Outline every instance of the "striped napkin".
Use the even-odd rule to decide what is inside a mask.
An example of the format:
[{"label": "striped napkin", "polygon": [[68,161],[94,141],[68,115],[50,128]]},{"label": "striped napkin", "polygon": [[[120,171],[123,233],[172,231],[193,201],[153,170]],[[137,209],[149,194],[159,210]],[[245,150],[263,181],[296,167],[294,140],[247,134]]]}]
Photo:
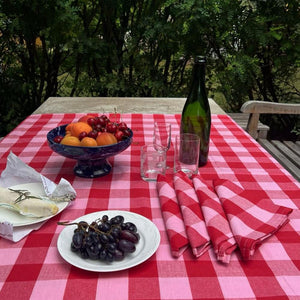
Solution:
[{"label": "striped napkin", "polygon": [[178,202],[180,205],[181,210],[183,219],[185,226],[187,235],[192,249],[193,254],[197,257],[201,256],[204,253],[211,247],[210,240],[206,227],[201,209],[195,190],[191,181],[185,173],[179,170],[174,176],[174,185],[177,197]]},{"label": "striped napkin", "polygon": [[201,207],[205,222],[208,233],[210,237],[217,260],[229,264],[232,252],[237,248],[237,245],[222,206],[219,199],[214,190],[212,186],[207,182],[199,175],[195,175],[191,178]]},{"label": "striped napkin", "polygon": [[173,183],[173,175],[163,175],[159,174],[157,178],[157,187],[162,213],[163,218],[164,220],[171,249],[171,252],[174,257],[179,257],[189,247],[189,242],[185,230],[185,226],[182,217],[180,208],[177,199]]},{"label": "striped napkin", "polygon": [[199,203],[191,182],[185,180],[185,174],[180,172],[173,175],[158,175],[157,180],[157,187],[162,213],[166,228],[172,254],[174,257],[178,257],[190,246],[194,255],[198,257],[207,251],[210,247],[210,242]]},{"label": "striped napkin", "polygon": [[220,200],[228,220],[235,239],[241,252],[242,258],[247,261],[254,253],[257,248],[268,238],[274,234],[289,221],[288,216],[292,211],[293,209],[276,205],[271,201],[263,190],[248,191],[227,180],[219,179],[214,181],[215,190]]}]

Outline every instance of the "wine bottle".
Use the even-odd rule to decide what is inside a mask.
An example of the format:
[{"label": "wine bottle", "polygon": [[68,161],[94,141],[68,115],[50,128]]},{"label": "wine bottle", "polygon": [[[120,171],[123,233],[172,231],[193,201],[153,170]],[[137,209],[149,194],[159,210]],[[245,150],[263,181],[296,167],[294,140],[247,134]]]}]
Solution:
[{"label": "wine bottle", "polygon": [[199,166],[204,166],[207,162],[208,155],[209,149],[209,144],[211,124],[211,115],[210,108],[206,92],[205,85],[205,67],[206,61],[205,57],[197,56],[195,59],[193,68],[192,73],[192,79],[189,93],[182,112],[180,132],[183,133],[192,133],[197,134],[200,138]]}]

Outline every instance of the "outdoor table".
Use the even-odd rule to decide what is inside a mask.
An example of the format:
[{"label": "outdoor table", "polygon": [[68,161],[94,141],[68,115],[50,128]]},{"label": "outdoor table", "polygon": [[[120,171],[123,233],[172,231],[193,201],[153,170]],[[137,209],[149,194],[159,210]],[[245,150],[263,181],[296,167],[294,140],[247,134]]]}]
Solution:
[{"label": "outdoor table", "polygon": [[[149,113],[172,114],[181,113],[187,98],[161,97],[49,97],[46,101],[41,104],[32,114],[59,113],[90,113],[95,112],[110,113],[117,112],[122,114],[127,113]],[[212,98],[208,98],[209,102],[211,113],[216,114],[227,114]]]},{"label": "outdoor table", "polygon": [[[163,220],[155,182],[145,182],[140,177],[140,147],[146,143],[152,143],[153,125],[155,121],[164,121],[172,123],[172,137],[179,133],[180,114],[122,114],[121,118],[132,129],[134,134],[131,146],[120,154],[109,159],[113,166],[111,173],[107,176],[91,179],[77,177],[72,173],[75,161],[61,156],[53,152],[47,144],[46,135],[52,128],[75,121],[84,114],[72,114],[32,114],[0,142],[0,173],[5,169],[7,156],[11,151],[23,161],[57,184],[61,178],[67,179],[77,192],[77,199],[63,212],[49,220],[38,230],[32,232],[18,243],[14,243],[5,239],[0,238],[0,299],[113,299],[250,299],[300,299],[300,200],[299,183],[282,167],[253,139],[227,115],[212,115],[212,124],[209,160],[206,166],[199,168],[199,172],[204,179],[211,180],[217,176],[238,182],[249,190],[263,189],[274,203],[293,208],[289,223],[260,246],[251,260],[244,262],[237,251],[233,252],[230,264],[218,263],[211,248],[196,260],[189,249],[179,258],[172,257]],[[120,271],[104,273],[86,271],[70,265],[59,254],[57,248],[57,239],[64,227],[57,224],[58,221],[73,220],[83,215],[102,210],[124,210],[140,214],[151,220],[158,227],[161,237],[161,242],[155,254],[145,262],[132,268]],[[173,140],[168,155],[168,164],[172,164]],[[120,119],[120,115],[110,114],[111,119]]]}]

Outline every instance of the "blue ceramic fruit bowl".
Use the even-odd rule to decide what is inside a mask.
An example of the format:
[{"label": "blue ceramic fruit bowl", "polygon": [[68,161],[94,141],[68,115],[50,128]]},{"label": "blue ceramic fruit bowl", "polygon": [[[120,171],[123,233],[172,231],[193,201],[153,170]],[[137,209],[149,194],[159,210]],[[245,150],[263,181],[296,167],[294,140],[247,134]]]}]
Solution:
[{"label": "blue ceramic fruit bowl", "polygon": [[47,137],[49,147],[55,152],[61,155],[71,159],[77,160],[77,164],[75,165],[74,170],[75,175],[82,177],[88,178],[92,178],[104,176],[110,173],[112,166],[107,160],[107,158],[114,156],[120,153],[129,147],[132,141],[133,133],[130,129],[130,136],[123,140],[115,144],[103,146],[91,147],[87,147],[73,146],[65,145],[54,142],[54,138],[57,136],[65,136],[65,129],[68,124],[66,124],[55,128],[48,132]]}]

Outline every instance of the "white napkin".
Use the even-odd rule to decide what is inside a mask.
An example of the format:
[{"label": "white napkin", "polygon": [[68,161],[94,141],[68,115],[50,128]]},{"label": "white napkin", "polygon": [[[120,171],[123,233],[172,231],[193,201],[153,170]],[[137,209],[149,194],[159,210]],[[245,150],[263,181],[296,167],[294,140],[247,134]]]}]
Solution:
[{"label": "white napkin", "polygon": [[[70,183],[66,180],[62,178],[57,186],[53,181],[52,181],[42,175],[26,164],[17,157],[14,153],[10,152],[7,158],[7,162],[6,169],[2,173],[0,179],[0,186],[5,187],[9,187],[15,185],[29,183],[42,183],[46,194],[50,198],[61,198],[59,197],[68,198],[71,200],[75,199],[76,195],[76,192]],[[7,222],[0,222],[0,236],[15,242],[19,241],[30,233],[31,231],[39,229],[46,221],[35,224],[17,227],[13,227],[13,225]]]}]

